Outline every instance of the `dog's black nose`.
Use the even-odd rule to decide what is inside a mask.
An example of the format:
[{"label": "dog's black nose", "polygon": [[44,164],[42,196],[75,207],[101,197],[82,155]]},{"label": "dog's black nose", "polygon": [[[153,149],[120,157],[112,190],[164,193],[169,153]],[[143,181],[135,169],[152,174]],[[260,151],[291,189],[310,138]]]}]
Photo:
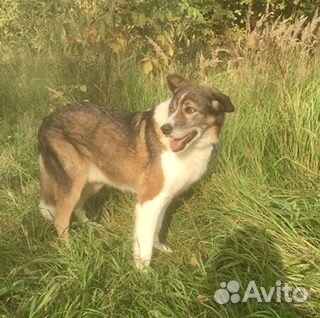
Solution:
[{"label": "dog's black nose", "polygon": [[164,135],[168,135],[172,133],[173,129],[172,125],[168,123],[163,125],[160,128]]}]

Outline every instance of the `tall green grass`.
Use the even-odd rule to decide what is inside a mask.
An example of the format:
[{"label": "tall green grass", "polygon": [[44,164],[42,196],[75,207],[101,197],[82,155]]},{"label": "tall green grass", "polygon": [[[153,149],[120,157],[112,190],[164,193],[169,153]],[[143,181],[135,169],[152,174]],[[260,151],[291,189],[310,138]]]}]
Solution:
[{"label": "tall green grass", "polygon": [[[164,79],[167,71],[146,77],[132,60],[123,63],[119,72],[111,69],[109,83],[105,82],[106,70],[98,64],[86,64],[77,57],[41,56],[26,53],[1,63],[0,78],[0,317],[219,317],[223,318],[254,317],[320,317],[320,311],[320,197],[319,166],[320,106],[319,52],[304,57],[302,66],[299,53],[304,52],[302,48],[289,50],[283,57],[273,50],[265,51],[259,60],[248,45],[243,64],[225,69],[211,66],[200,73],[193,67],[176,66],[181,74],[192,74],[193,80],[217,87],[229,95],[236,106],[236,112],[228,115],[218,155],[212,161],[205,177],[186,194],[176,199],[169,209],[164,236],[174,251],[173,255],[155,254],[151,271],[147,274],[136,271],[132,263],[131,244],[134,202],[133,196],[108,189],[91,200],[86,207],[91,217],[101,223],[102,227],[96,228],[73,222],[70,243],[67,247],[56,239],[53,227],[42,219],[37,210],[39,183],[38,179],[36,134],[43,116],[71,101],[87,99],[129,109],[141,110],[153,107],[170,95]],[[243,293],[249,281],[255,280],[258,286],[273,287],[277,280],[306,288],[310,295],[306,303],[259,303],[252,299],[248,303],[219,305],[212,298],[220,283],[237,280]]]}]

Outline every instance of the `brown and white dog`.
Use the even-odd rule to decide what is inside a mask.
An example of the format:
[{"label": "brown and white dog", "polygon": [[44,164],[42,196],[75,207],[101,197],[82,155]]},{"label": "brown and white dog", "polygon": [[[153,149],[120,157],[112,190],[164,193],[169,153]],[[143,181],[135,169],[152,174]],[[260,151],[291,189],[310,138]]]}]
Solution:
[{"label": "brown and white dog", "polygon": [[41,196],[40,210],[44,217],[53,221],[59,236],[67,239],[70,218],[73,212],[79,216],[86,200],[106,185],[122,190],[134,191],[137,195],[135,214],[134,243],[133,251],[135,262],[139,269],[149,266],[152,255],[153,247],[168,252],[172,251],[159,241],[159,234],[166,209],[175,196],[185,190],[202,176],[206,169],[214,147],[218,142],[224,119],[225,112],[231,112],[235,110],[229,98],[216,89],[196,85],[175,74],[171,74],[167,78],[173,97],[148,111],[142,112],[128,112],[101,107],[87,102],[62,108],[45,118],[39,131],[39,136]]}]

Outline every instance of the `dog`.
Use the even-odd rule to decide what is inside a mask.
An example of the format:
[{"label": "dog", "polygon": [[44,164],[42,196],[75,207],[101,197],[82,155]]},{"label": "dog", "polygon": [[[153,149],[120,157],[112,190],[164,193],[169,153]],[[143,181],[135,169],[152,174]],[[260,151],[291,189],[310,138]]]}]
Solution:
[{"label": "dog", "polygon": [[173,94],[171,98],[150,110],[142,112],[128,112],[116,109],[110,109],[87,102],[70,105],[57,110],[43,120],[38,136],[39,148],[40,183],[40,211],[44,217],[53,221],[59,237],[67,239],[70,220],[72,213],[84,217],[83,206],[87,199],[96,193],[105,185],[122,190],[136,192],[136,197],[133,254],[136,266],[141,269],[149,267],[152,256],[153,248],[166,252],[171,252],[170,248],[160,242],[159,235],[165,211],[174,197],[187,189],[203,175],[206,170],[214,148],[217,145],[224,121],[225,113],[234,111],[234,107],[229,97],[215,88],[210,88],[194,84],[177,74],[169,74],[167,78],[168,85]]}]

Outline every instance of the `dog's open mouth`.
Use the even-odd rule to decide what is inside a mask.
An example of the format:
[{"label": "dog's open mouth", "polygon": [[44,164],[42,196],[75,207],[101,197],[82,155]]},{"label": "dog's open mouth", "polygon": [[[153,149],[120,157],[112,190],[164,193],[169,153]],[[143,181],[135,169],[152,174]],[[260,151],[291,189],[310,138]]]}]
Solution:
[{"label": "dog's open mouth", "polygon": [[196,137],[197,133],[198,132],[194,130],[182,138],[178,139],[172,139],[170,142],[170,147],[173,152],[178,152],[183,150],[186,146],[189,143]]}]

